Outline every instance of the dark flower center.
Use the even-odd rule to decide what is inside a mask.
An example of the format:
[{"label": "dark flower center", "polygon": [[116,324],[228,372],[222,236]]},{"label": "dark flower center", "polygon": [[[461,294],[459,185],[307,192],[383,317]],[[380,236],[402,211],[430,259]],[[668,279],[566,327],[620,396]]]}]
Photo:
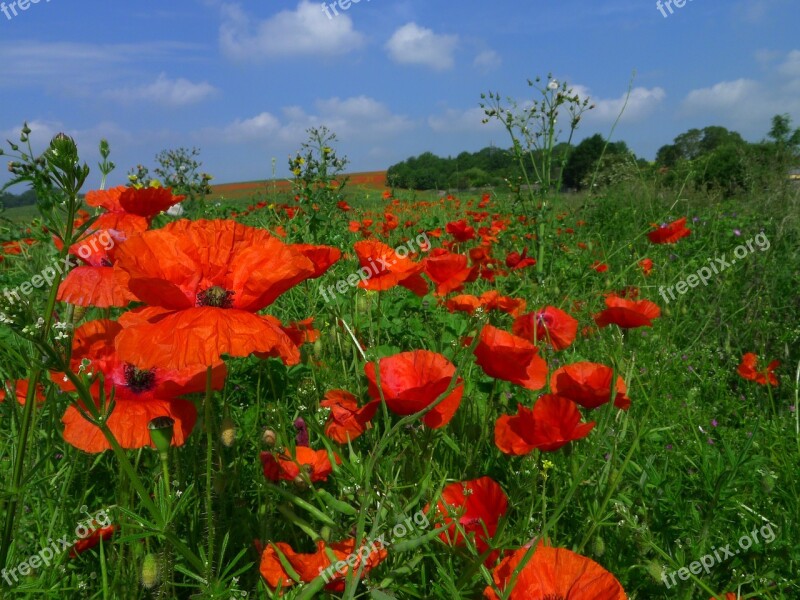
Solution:
[{"label": "dark flower center", "polygon": [[197,300],[198,306],[225,308],[231,308],[233,304],[233,300],[232,298],[235,293],[234,291],[230,291],[218,286],[214,286],[204,291],[197,294]]},{"label": "dark flower center", "polygon": [[155,369],[141,370],[129,363],[124,366],[124,371],[127,387],[136,394],[151,390],[155,384]]}]

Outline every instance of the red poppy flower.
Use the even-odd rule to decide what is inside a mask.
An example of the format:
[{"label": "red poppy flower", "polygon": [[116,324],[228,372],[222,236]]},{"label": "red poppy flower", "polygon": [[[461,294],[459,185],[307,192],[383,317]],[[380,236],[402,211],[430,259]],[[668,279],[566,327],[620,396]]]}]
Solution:
[{"label": "red poppy flower", "polygon": [[684,227],[688,218],[684,217],[669,224],[660,226],[653,224],[656,229],[648,233],[648,237],[652,243],[659,244],[674,244],[679,240],[690,235],[692,231]]},{"label": "red poppy flower", "polygon": [[592,269],[599,273],[603,273],[608,271],[608,265],[599,261],[594,261],[592,265],[591,266]]},{"label": "red poppy flower", "polygon": [[362,241],[354,243],[354,249],[362,268],[368,270],[369,278],[365,281],[358,282],[360,288],[375,291],[385,291],[397,285],[405,287],[419,296],[424,296],[428,291],[428,285],[421,276],[424,265],[420,263],[416,263],[406,257],[399,256],[394,250],[384,243],[376,241]]},{"label": "red poppy flower", "polygon": [[[382,394],[389,409],[401,416],[414,414],[431,405],[447,390],[456,371],[455,366],[441,354],[426,350],[408,351],[384,358],[379,361],[380,383],[380,392],[377,385],[375,364],[371,362],[365,365],[365,372],[369,382],[369,395],[376,400],[380,400]],[[433,429],[443,427],[452,419],[461,402],[464,386],[460,377],[455,388],[434,408],[423,416],[423,423]]]},{"label": "red poppy flower", "polygon": [[517,415],[502,415],[495,424],[495,444],[504,454],[525,455],[536,449],[543,451],[555,451],[570,442],[586,437],[595,425],[595,422],[580,423],[581,416],[574,402],[564,397],[547,393],[539,398],[532,409],[519,405]]},{"label": "red poppy flower", "polygon": [[424,262],[425,272],[436,285],[435,295],[444,296],[453,291],[461,289],[466,281],[474,280],[477,273],[475,269],[468,266],[468,259],[466,255],[452,253],[442,248],[436,248]]},{"label": "red poppy flower", "polygon": [[485,325],[481,332],[479,341],[474,351],[477,363],[487,375],[514,383],[531,390],[537,390],[545,387],[547,375],[547,366],[545,362],[538,354],[538,348],[526,340],[522,338],[489,325]]},{"label": "red poppy flower", "polygon": [[352,394],[343,390],[332,390],[327,392],[320,406],[330,408],[331,411],[325,426],[325,435],[335,442],[341,444],[345,444],[356,439],[362,435],[375,415],[380,403],[380,400],[374,400],[359,409],[356,397]]},{"label": "red poppy flower", "polygon": [[[483,477],[473,480],[449,484],[443,489],[440,500],[437,504],[437,511],[442,515],[446,529],[439,536],[443,542],[461,547],[466,542],[456,524],[460,525],[465,534],[472,540],[481,554],[490,548],[489,540],[494,537],[500,518],[506,514],[508,506],[508,498],[499,484],[489,477]],[[430,508],[429,504],[423,511],[427,514]]]},{"label": "red poppy flower", "polygon": [[737,369],[738,374],[745,379],[750,380],[762,385],[778,386],[778,380],[773,371],[780,365],[779,361],[775,360],[769,363],[765,369],[761,370],[757,369],[758,358],[756,354],[752,353],[746,353],[742,358],[741,362]]},{"label": "red poppy flower", "polygon": [[109,212],[121,212],[146,218],[149,222],[155,216],[185,199],[185,196],[174,196],[170,188],[139,188],[120,186],[106,190],[89,191],[86,195],[86,201],[88,205],[105,208]]},{"label": "red poppy flower", "polygon": [[514,334],[534,343],[544,340],[550,344],[554,350],[559,351],[569,347],[573,342],[577,334],[578,321],[565,312],[552,306],[548,306],[538,311],[520,316],[515,319],[512,330]]},{"label": "red poppy flower", "polygon": [[[553,548],[540,543],[530,558],[518,573],[514,586],[507,598],[509,600],[546,600],[550,599],[577,600],[628,600],[625,591],[615,577],[598,564],[590,559],[564,548]],[[493,580],[496,587],[505,592],[519,564],[530,550],[523,547],[504,559],[493,571]],[[499,596],[490,585],[484,589],[484,598],[491,600],[499,600]]]},{"label": "red poppy flower", "polygon": [[629,300],[610,293],[605,300],[607,308],[593,317],[599,327],[604,327],[610,324],[615,324],[622,328],[633,328],[645,326],[652,326],[652,319],[658,318],[661,314],[659,306],[648,300]]},{"label": "red poppy flower", "polygon": [[522,254],[515,252],[511,252],[506,256],[505,265],[513,270],[517,270],[531,266],[536,265],[536,260],[532,258],[527,257],[527,248],[524,248]]},{"label": "red poppy flower", "polygon": [[253,314],[264,308],[297,283],[315,275],[319,268],[301,252],[263,231],[230,221],[189,221],[183,220],[129,239],[118,248],[116,270],[124,277],[129,277],[128,288],[139,300],[165,311],[148,314],[148,318],[122,331],[117,343],[126,355],[138,354],[134,364],[141,367],[163,366],[167,368],[180,368],[192,365],[217,363],[222,355],[245,356],[255,352],[272,352],[280,348],[282,358],[289,364],[299,362],[298,350],[283,353],[288,338],[272,320]]},{"label": "red poppy flower", "polygon": [[[20,405],[25,405],[27,399],[27,395],[29,391],[29,383],[28,379],[7,381],[4,386],[0,386],[0,402],[4,402],[7,396],[15,397]],[[44,386],[40,382],[36,387],[35,397],[37,405],[42,403],[46,400]]]},{"label": "red poppy flower", "polygon": [[451,234],[456,241],[460,242],[464,242],[475,238],[475,232],[474,228],[468,225],[464,219],[448,223],[447,222],[445,229],[447,233]]},{"label": "red poppy flower", "polygon": [[93,529],[89,535],[77,541],[70,550],[69,554],[70,558],[75,558],[80,554],[99,545],[101,540],[104,541],[110,540],[117,528],[116,524]]},{"label": "red poppy flower", "polygon": [[646,258],[639,261],[638,264],[641,268],[645,276],[650,276],[653,266],[653,262],[650,258]]},{"label": "red poppy flower", "polygon": [[[280,480],[297,481],[304,481],[304,477],[300,477],[302,469],[308,476],[311,482],[326,481],[333,469],[326,449],[316,451],[304,446],[297,446],[294,458],[286,455],[278,455],[268,452],[261,452],[261,459],[265,477],[275,482]],[[338,456],[334,455],[337,463],[341,462]]]},{"label": "red poppy flower", "polygon": [[[608,402],[611,397],[611,382],[613,374],[613,368],[601,364],[590,362],[577,362],[560,368],[552,374],[550,384],[552,393],[565,397],[588,409],[594,409]],[[625,410],[630,406],[630,400],[626,395],[627,390],[626,385],[622,377],[618,376],[615,385],[616,395],[613,403],[619,408]]]}]

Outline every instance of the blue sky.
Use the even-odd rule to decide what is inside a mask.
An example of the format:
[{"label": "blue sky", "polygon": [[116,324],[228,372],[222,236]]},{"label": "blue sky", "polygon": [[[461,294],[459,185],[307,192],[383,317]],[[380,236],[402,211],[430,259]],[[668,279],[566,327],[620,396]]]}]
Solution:
[{"label": "blue sky", "polygon": [[750,141],[763,138],[775,113],[789,113],[800,126],[800,6],[796,0],[690,0],[664,17],[653,0],[463,0],[457,3],[432,0],[360,0],[330,19],[319,2],[288,0],[251,1],[185,0],[123,2],[104,0],[40,0],[8,18],[0,11],[0,135],[14,139],[27,119],[38,151],[55,132],[64,131],[75,137],[87,162],[96,165],[98,139],[108,138],[117,167],[110,183],[121,183],[135,164],[150,165],[160,149],[199,146],[204,167],[218,183],[270,177],[275,157],[279,176],[287,175],[287,156],[299,148],[308,127],[325,124],[339,135],[339,150],[351,159],[351,170],[376,170],[428,150],[444,156],[489,145],[510,146],[502,129],[481,123],[480,93],[492,90],[524,101],[531,94],[525,80],[550,72],[598,105],[582,122],[578,138],[610,131],[635,70],[631,100],[614,134],[642,157],[652,160],[658,148],[689,128],[718,124],[739,131]]}]

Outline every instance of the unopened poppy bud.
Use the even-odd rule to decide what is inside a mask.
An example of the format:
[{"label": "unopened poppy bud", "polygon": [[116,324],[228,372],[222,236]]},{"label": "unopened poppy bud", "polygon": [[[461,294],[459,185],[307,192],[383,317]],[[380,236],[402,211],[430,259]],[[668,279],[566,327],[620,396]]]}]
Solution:
[{"label": "unopened poppy bud", "polygon": [[142,565],[141,572],[141,583],[144,588],[149,590],[157,586],[160,581],[160,571],[157,556],[151,552],[145,555]]},{"label": "unopened poppy bud", "polygon": [[293,483],[296,487],[302,490],[308,489],[308,484],[306,478],[303,474],[300,474],[294,478]]},{"label": "unopened poppy bud", "polygon": [[593,554],[596,558],[600,558],[604,555],[605,551],[605,544],[602,538],[599,535],[594,538],[593,547]]},{"label": "unopened poppy bud", "polygon": [[148,427],[151,439],[158,451],[161,458],[166,459],[173,435],[174,431],[174,425],[175,421],[171,417],[165,416],[153,418],[148,424]]},{"label": "unopened poppy bud", "polygon": [[314,357],[318,359],[322,357],[323,346],[321,338],[319,338],[314,342],[313,347],[313,351]]},{"label": "unopened poppy bud", "polygon": [[222,444],[226,447],[232,447],[235,442],[236,436],[236,429],[234,421],[229,417],[227,416],[223,418],[220,427],[220,437]]},{"label": "unopened poppy bud", "polygon": [[277,441],[277,435],[275,431],[269,428],[265,428],[262,434],[262,443],[269,447],[274,447]]}]

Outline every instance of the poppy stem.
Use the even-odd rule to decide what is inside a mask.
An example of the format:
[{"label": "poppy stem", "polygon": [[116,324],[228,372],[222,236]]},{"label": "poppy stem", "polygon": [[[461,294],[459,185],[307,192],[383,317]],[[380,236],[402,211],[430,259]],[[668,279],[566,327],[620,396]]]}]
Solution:
[{"label": "poppy stem", "polygon": [[206,556],[205,573],[206,580],[210,581],[213,574],[213,565],[215,541],[215,534],[213,512],[212,483],[212,473],[214,433],[212,407],[213,392],[212,385],[212,367],[208,365],[206,376],[206,390],[204,402],[204,422],[206,433],[206,491],[205,504],[207,523],[207,530],[208,548]]}]

